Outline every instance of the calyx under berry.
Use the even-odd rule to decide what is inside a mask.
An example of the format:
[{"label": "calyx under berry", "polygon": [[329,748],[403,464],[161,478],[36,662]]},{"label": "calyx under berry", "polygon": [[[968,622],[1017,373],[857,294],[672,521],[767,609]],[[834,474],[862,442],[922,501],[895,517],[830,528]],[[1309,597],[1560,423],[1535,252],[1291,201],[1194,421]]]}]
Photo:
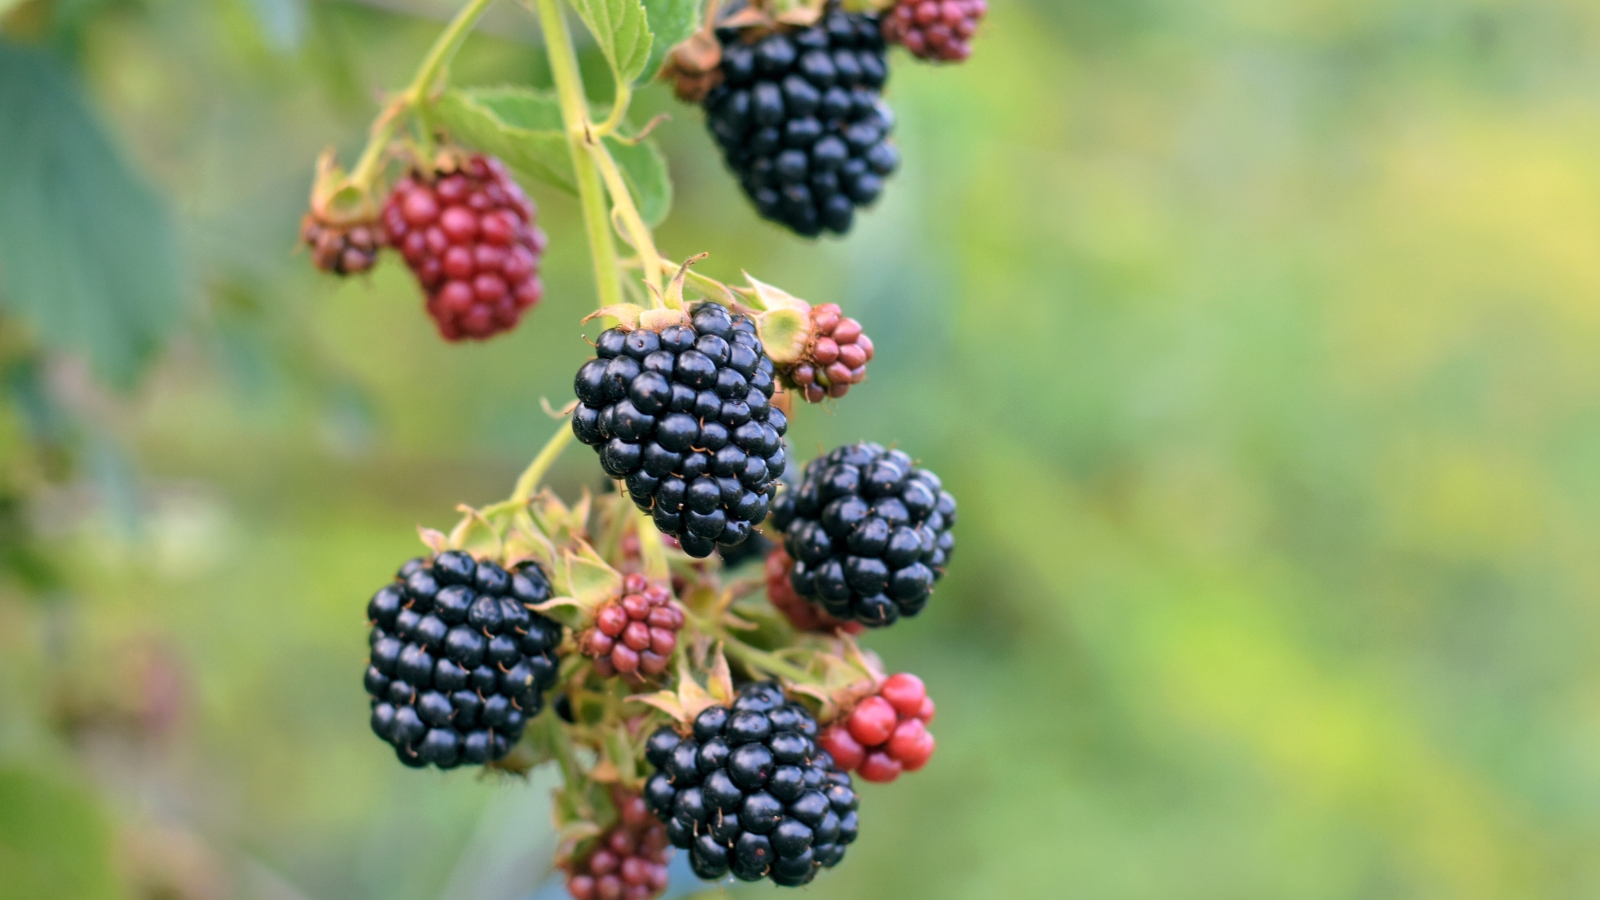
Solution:
[{"label": "calyx under berry", "polygon": [[386,241],[379,219],[378,201],[374,199],[370,186],[357,185],[338,164],[331,148],[319,158],[308,210],[301,222],[300,241],[310,251],[313,264],[320,270],[342,276],[368,271],[375,265],[378,252]]}]

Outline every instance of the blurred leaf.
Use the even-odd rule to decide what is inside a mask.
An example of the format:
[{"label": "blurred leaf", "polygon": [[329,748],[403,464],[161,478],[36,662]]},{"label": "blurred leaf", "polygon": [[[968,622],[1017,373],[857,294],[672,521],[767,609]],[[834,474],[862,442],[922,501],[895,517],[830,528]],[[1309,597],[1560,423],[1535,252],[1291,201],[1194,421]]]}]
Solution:
[{"label": "blurred leaf", "polygon": [[100,810],[87,795],[66,782],[16,766],[0,769],[0,900],[89,900],[114,897],[119,893],[110,865],[110,830]]},{"label": "blurred leaf", "polygon": [[639,0],[569,0],[570,4],[594,36],[619,82],[631,83],[642,74],[651,55],[652,36],[647,23],[647,14]]},{"label": "blurred leaf", "polygon": [[700,23],[701,0],[643,0],[648,22],[648,27],[653,37],[649,58],[635,83],[642,83],[650,80],[659,72],[668,53],[678,44],[685,40],[696,31]]},{"label": "blurred leaf", "polygon": [[118,387],[129,387],[155,355],[178,320],[181,300],[173,230],[159,201],[122,162],[62,63],[45,53],[0,42],[0,204],[0,305],[29,324],[47,346],[83,354],[99,377]]},{"label": "blurred leaf", "polygon": [[281,52],[293,52],[301,46],[307,30],[308,14],[304,0],[251,0],[250,4],[266,41],[272,48]]},{"label": "blurred leaf", "polygon": [[569,143],[561,128],[559,109],[553,96],[515,87],[496,87],[466,91],[448,90],[434,106],[434,115],[458,141],[497,156],[524,176],[575,194]]},{"label": "blurred leaf", "polygon": [[629,144],[607,139],[608,148],[620,168],[638,209],[647,224],[654,226],[663,221],[670,211],[672,199],[672,186],[666,160],[653,142],[647,139],[636,144]]},{"label": "blurred leaf", "polygon": [[[558,102],[552,94],[514,85],[447,91],[434,106],[435,115],[456,140],[497,156],[525,177],[552,185],[572,195],[577,191],[570,150],[562,125]],[[622,172],[642,216],[653,226],[663,220],[671,209],[672,191],[667,163],[654,142],[648,139],[632,145],[609,137],[605,143]]]}]

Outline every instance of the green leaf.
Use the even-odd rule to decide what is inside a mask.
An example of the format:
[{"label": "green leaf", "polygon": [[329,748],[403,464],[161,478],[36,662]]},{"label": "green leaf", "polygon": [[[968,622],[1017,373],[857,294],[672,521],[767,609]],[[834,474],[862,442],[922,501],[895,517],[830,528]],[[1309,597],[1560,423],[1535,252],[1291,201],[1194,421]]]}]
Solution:
[{"label": "green leaf", "polygon": [[[461,143],[495,155],[523,177],[548,184],[571,194],[577,193],[570,150],[555,96],[518,85],[447,91],[432,108],[436,119]],[[666,161],[651,139],[633,145],[608,137],[605,144],[620,168],[635,203],[648,225],[659,224],[671,210],[672,190]]]},{"label": "green leaf", "polygon": [[670,210],[672,199],[672,187],[666,161],[654,143],[649,138],[636,144],[627,144],[607,138],[607,146],[622,173],[641,215],[647,224],[653,227],[665,219]]},{"label": "green leaf", "polygon": [[496,156],[525,177],[552,185],[569,193],[576,192],[569,144],[562,127],[559,106],[553,96],[523,88],[507,86],[466,91],[448,90],[434,105],[432,111],[437,121],[446,127],[457,141]]},{"label": "green leaf", "polygon": [[63,776],[30,768],[9,766],[0,770],[0,900],[93,900],[121,895],[111,865],[111,829],[101,808],[92,795]]},{"label": "green leaf", "polygon": [[0,42],[0,227],[0,306],[29,325],[46,347],[83,355],[100,378],[119,387],[131,386],[160,349],[181,316],[182,298],[174,233],[163,206],[122,161],[65,67],[50,54]]},{"label": "green leaf", "polygon": [[631,84],[640,76],[651,56],[652,37],[645,9],[638,0],[569,0],[570,4],[591,32],[619,82]]},{"label": "green leaf", "polygon": [[636,83],[642,83],[651,79],[660,71],[667,55],[676,45],[689,38],[699,28],[701,13],[701,0],[643,0],[648,22],[648,29],[654,37],[648,61],[642,70]]}]

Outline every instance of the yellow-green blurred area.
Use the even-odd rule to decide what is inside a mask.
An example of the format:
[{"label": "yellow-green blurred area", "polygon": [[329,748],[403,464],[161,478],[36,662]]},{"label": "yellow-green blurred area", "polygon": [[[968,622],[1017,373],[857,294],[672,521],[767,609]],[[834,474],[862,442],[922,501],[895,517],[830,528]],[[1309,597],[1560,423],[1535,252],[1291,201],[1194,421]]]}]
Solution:
[{"label": "yellow-green blurred area", "polygon": [[[650,88],[635,119],[670,112],[657,134],[671,162],[677,200],[658,238],[675,259],[709,250],[703,271],[733,281],[741,270],[859,318],[878,347],[868,382],[835,406],[794,415],[792,459],[853,439],[896,442],[939,473],[961,504],[954,561],[925,615],[865,638],[893,670],[920,673],[939,705],[933,763],[889,786],[863,786],[862,839],[803,895],[818,898],[1272,899],[1600,897],[1600,6],[1586,0],[996,0],[969,65],[933,69],[897,52],[889,90],[905,165],[847,240],[803,241],[758,220],[717,158],[698,111]],[[574,201],[532,185],[548,233],[547,301],[514,332],[483,345],[445,346],[397,258],[346,284],[292,252],[316,153],[331,142],[353,161],[384,90],[402,86],[452,6],[420,0],[1,0],[0,41],[59,59],[114,145],[175,221],[181,321],[135,389],[105,388],[73,352],[45,353],[6,382],[4,539],[13,563],[0,602],[0,899],[522,900],[544,881],[553,847],[545,773],[528,783],[403,769],[367,728],[364,601],[419,545],[414,526],[447,527],[458,502],[494,502],[556,425],[540,407],[568,400],[594,295]],[[454,68],[456,84],[549,83],[530,14],[509,1],[495,8]],[[593,453],[574,445],[555,472],[561,491],[603,486]],[[8,348],[31,340],[25,320],[3,318]],[[602,64],[590,47],[591,94],[607,96]]]}]

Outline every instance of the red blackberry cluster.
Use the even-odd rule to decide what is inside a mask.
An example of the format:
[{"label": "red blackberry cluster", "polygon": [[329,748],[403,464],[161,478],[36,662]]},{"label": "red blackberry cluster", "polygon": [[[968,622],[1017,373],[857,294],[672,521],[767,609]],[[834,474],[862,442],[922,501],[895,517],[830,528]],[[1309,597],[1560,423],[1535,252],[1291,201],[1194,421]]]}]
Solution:
[{"label": "red blackberry cluster", "polygon": [[716,546],[741,544],[767,515],[777,480],[787,464],[783,441],[788,419],[769,402],[774,390],[773,368],[750,321],[711,302],[696,307],[689,325],[671,325],[660,331],[609,329],[595,343],[596,356],[581,367],[574,381],[579,404],[571,417],[576,438],[596,449],[605,473],[622,481],[635,506],[650,513],[660,531],[677,539],[685,553],[696,558],[707,558]]},{"label": "red blackberry cluster", "polygon": [[902,616],[914,616],[923,609],[953,550],[956,502],[932,472],[916,467],[908,455],[870,442],[842,446],[808,464],[796,490],[784,492],[773,507],[773,525],[785,533],[785,549],[795,561],[790,582],[798,595],[816,602],[833,617],[876,627],[891,625]]},{"label": "red blackberry cluster", "polygon": [[368,603],[371,653],[364,684],[372,699],[371,728],[394,747],[401,761],[412,768],[432,764],[442,769],[502,759],[520,738],[526,722],[543,708],[543,691],[557,682],[556,649],[562,641],[562,626],[528,608],[550,598],[550,584],[537,564],[525,563],[512,573],[491,562],[478,562],[462,551],[446,551],[430,561],[415,558],[400,569],[394,582],[379,590]]},{"label": "red blackberry cluster", "polygon": [[319,270],[343,276],[369,271],[376,262],[378,251],[384,243],[384,235],[378,223],[363,222],[345,225],[321,220],[315,213],[307,213],[302,220],[301,240],[310,250],[313,263]]},{"label": "red blackberry cluster", "polygon": [[883,17],[883,36],[889,42],[903,45],[915,56],[929,61],[958,62],[968,59],[971,52],[970,42],[987,12],[987,0],[901,0]]},{"label": "red blackberry cluster", "polygon": [[665,585],[651,584],[639,573],[625,575],[623,595],[600,606],[596,612],[594,625],[579,636],[579,645],[583,653],[593,658],[596,674],[609,678],[615,674],[657,676],[665,672],[677,643],[677,633],[685,621],[684,612],[673,603],[669,589]]},{"label": "red blackberry cluster", "polygon": [[445,340],[484,339],[514,327],[525,311],[538,303],[544,294],[538,271],[547,239],[535,223],[536,209],[498,159],[476,154],[466,159],[456,171],[415,172],[397,185],[384,207],[383,222],[389,244],[399,249],[427,296],[426,307]]},{"label": "red blackberry cluster", "polygon": [[895,118],[880,96],[888,75],[883,36],[876,15],[832,11],[812,27],[772,31],[762,35],[731,28],[720,29],[722,83],[711,89],[703,99],[710,131],[760,214],[808,237],[827,231],[843,234],[852,226],[856,207],[872,204],[883,190],[883,180],[899,166],[899,153],[889,139]]},{"label": "red blackberry cluster", "polygon": [[784,385],[801,393],[808,402],[817,403],[828,397],[842,398],[851,387],[865,379],[865,366],[873,357],[874,347],[857,320],[842,315],[842,311],[837,304],[828,303],[813,307],[810,312],[812,339],[803,356],[795,365],[779,372]]},{"label": "red blackberry cluster", "polygon": [[837,770],[832,759],[816,746],[817,724],[806,708],[788,701],[776,684],[759,683],[746,686],[730,707],[713,706],[700,713],[686,736],[664,726],[647,741],[646,757],[658,770],[646,783],[644,797],[648,806],[666,825],[667,837],[675,846],[689,850],[692,870],[702,879],[715,880],[730,872],[745,882],[768,878],[782,887],[810,883],[819,869],[836,865],[858,833],[857,798],[848,775]]},{"label": "red blackberry cluster", "polygon": [[846,716],[830,725],[818,741],[843,771],[855,771],[868,781],[878,783],[893,782],[901,772],[914,772],[923,767],[934,752],[936,742],[926,728],[933,718],[935,707],[921,680],[910,673],[899,673],[886,679],[875,695],[865,698]]},{"label": "red blackberry cluster", "polygon": [[791,583],[793,561],[782,547],[775,547],[766,558],[765,570],[768,599],[772,606],[786,618],[798,632],[833,633],[839,630],[852,634],[860,633],[863,629],[862,624],[853,621],[841,622],[797,594]]},{"label": "red blackberry cluster", "polygon": [[663,825],[653,816],[640,796],[614,787],[613,802],[620,819],[600,836],[591,850],[567,863],[567,890],[574,900],[650,900],[664,892],[668,883],[668,861],[671,850]]}]

